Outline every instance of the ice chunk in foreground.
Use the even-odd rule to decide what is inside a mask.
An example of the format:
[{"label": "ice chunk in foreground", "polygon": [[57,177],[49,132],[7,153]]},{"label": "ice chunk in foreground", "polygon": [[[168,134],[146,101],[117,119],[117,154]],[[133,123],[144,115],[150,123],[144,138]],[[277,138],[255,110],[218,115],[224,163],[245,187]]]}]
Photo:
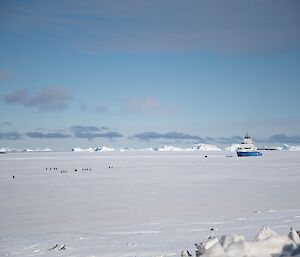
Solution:
[{"label": "ice chunk in foreground", "polygon": [[300,244],[300,239],[298,234],[292,227],[291,230],[289,234],[289,238],[295,242],[296,244]]},{"label": "ice chunk in foreground", "polygon": [[201,244],[195,244],[195,245],[197,249],[197,254],[200,255],[204,253],[211,248],[216,244],[220,243],[219,242],[218,238],[214,237],[216,238],[209,238],[207,241],[203,242],[199,243]]},{"label": "ice chunk in foreground", "polygon": [[288,257],[289,256],[300,257],[300,250],[299,237],[296,231],[292,229],[289,235],[279,235],[268,227],[263,227],[259,233],[253,241],[246,241],[244,237],[240,235],[235,235],[223,236],[219,239],[217,238],[209,239],[206,241],[199,244],[195,244],[197,249],[196,256],[207,257],[240,257],[244,256],[255,257],[284,257],[282,256]]},{"label": "ice chunk in foreground", "polygon": [[272,230],[267,226],[263,226],[259,233],[255,236],[254,241],[259,241],[264,240],[273,236],[277,236],[278,234]]},{"label": "ice chunk in foreground", "polygon": [[225,248],[227,248],[234,244],[239,242],[243,242],[245,241],[245,237],[241,235],[231,235],[227,236],[222,236],[220,240],[221,245]]},{"label": "ice chunk in foreground", "polygon": [[184,250],[181,252],[181,257],[188,257],[193,256],[188,252],[190,251]]}]

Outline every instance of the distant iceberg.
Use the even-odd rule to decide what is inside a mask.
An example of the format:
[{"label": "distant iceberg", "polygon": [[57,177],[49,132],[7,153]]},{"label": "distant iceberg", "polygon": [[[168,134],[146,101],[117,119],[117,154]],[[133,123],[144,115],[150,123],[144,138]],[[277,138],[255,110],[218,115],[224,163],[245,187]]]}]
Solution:
[{"label": "distant iceberg", "polygon": [[152,147],[148,148],[134,148],[124,147],[126,148],[122,148],[121,147],[120,152],[131,151],[141,151],[139,152],[146,151],[154,151],[154,149]]},{"label": "distant iceberg", "polygon": [[96,148],[98,149],[94,151],[104,152],[108,152],[115,151],[115,149],[113,148],[108,147],[104,146],[103,146],[99,148]]},{"label": "distant iceberg", "polygon": [[230,146],[225,148],[226,151],[235,152],[240,145],[241,144],[233,144]]},{"label": "distant iceberg", "polygon": [[72,149],[72,152],[94,152],[94,149],[92,148],[83,149],[78,147],[76,147]]},{"label": "distant iceberg", "polygon": [[0,149],[0,153],[16,152],[24,152],[24,150],[18,150],[10,148],[5,147],[1,147]]},{"label": "distant iceberg", "polygon": [[25,152],[52,152],[53,150],[49,148],[40,149],[38,148],[36,149],[25,149]]},{"label": "distant iceberg", "polygon": [[191,148],[183,148],[171,146],[165,145],[164,146],[160,148],[157,148],[154,150],[163,152],[172,151],[180,152],[184,151],[186,152],[195,151],[217,151],[221,150],[220,148],[214,145],[206,144],[199,144],[195,145]]},{"label": "distant iceberg", "polygon": [[292,146],[285,144],[281,147],[282,150],[293,151],[300,151],[300,146]]},{"label": "distant iceberg", "polygon": [[8,152],[6,148],[0,148],[0,153],[7,153]]},{"label": "distant iceberg", "polygon": [[196,144],[198,145],[194,145],[193,149],[196,151],[219,151],[222,150],[218,147],[214,145],[208,144]]},{"label": "distant iceberg", "polygon": [[115,151],[115,149],[113,148],[108,147],[104,146],[96,148],[94,148],[91,147],[84,149],[77,147],[73,148],[72,151],[73,152],[104,152]]},{"label": "distant iceberg", "polygon": [[179,147],[177,147],[165,145],[163,147],[155,149],[158,151],[164,152],[171,151],[183,151],[187,150]]}]

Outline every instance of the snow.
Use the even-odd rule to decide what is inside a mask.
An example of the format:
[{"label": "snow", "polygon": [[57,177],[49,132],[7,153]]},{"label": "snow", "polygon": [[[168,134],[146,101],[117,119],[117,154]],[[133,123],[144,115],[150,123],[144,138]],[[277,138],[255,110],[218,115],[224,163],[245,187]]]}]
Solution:
[{"label": "snow", "polygon": [[[291,227],[300,231],[300,196],[299,191],[300,175],[300,151],[266,151],[261,158],[226,158],[227,151],[213,151],[204,154],[197,151],[130,151],[94,152],[86,153],[77,151],[66,153],[48,152],[44,153],[34,152],[0,154],[0,256],[63,256],[84,257],[97,256],[101,257],[126,256],[152,257],[163,256],[180,256],[182,250],[187,250],[195,256],[195,243],[206,242],[209,234],[214,241],[206,243],[205,256],[228,256],[232,257],[243,256],[267,257],[296,255],[299,240],[294,230],[290,231]],[[253,240],[263,226],[270,226],[263,229],[257,240]]]}]

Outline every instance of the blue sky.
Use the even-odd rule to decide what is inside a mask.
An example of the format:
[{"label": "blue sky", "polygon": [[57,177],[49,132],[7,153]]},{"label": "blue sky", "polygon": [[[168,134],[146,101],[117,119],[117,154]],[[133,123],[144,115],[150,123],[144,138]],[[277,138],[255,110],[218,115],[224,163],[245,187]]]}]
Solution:
[{"label": "blue sky", "polygon": [[104,145],[141,147],[165,144],[188,145],[198,142],[229,144],[235,142],[247,132],[260,141],[276,144],[287,143],[300,144],[300,86],[300,5],[298,1],[207,1],[151,0],[83,1],[5,1],[0,2],[0,115],[0,147],[42,147],[49,146],[55,149],[67,149],[77,146],[97,146]]}]

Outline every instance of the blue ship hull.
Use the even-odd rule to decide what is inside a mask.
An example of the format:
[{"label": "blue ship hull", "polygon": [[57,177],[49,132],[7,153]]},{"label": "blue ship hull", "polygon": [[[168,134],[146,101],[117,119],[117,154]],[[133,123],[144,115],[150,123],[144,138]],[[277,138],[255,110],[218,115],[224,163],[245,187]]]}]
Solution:
[{"label": "blue ship hull", "polygon": [[243,157],[258,156],[262,156],[262,153],[257,151],[252,151],[254,152],[237,152],[237,154],[239,157]]}]

